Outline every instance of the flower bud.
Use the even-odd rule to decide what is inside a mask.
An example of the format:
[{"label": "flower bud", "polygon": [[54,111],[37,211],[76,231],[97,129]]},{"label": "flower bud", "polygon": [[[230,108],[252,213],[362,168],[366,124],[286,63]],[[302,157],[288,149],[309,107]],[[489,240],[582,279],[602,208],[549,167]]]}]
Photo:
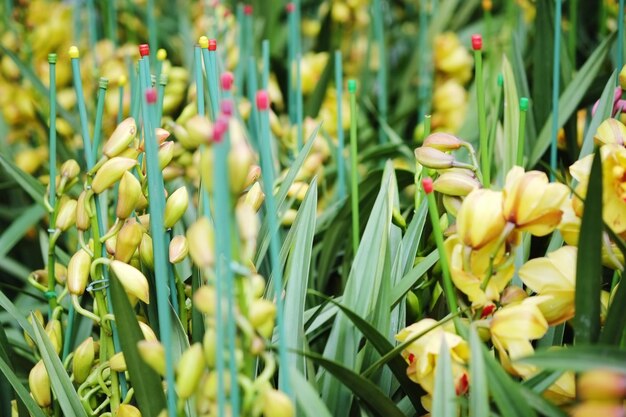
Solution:
[{"label": "flower bud", "polygon": [[174,226],[177,221],[181,218],[187,209],[189,202],[189,197],[188,192],[185,186],[179,188],[167,199],[164,212],[164,227],[168,229]]},{"label": "flower bud", "polygon": [[122,157],[115,157],[105,162],[100,168],[99,168],[92,181],[92,189],[97,195],[110,187],[121,178],[124,173],[137,165],[137,161],[134,159]]},{"label": "flower bud", "polygon": [[205,363],[201,343],[195,343],[184,352],[180,358],[176,368],[176,372],[177,376],[176,381],[176,391],[181,399],[187,399],[194,393],[204,371]]},{"label": "flower bud", "polygon": [[457,217],[458,212],[462,205],[462,200],[460,197],[448,195],[443,193],[442,202],[447,212],[454,217]]},{"label": "flower bud", "polygon": [[255,182],[247,193],[244,200],[246,204],[253,208],[255,212],[258,212],[265,199],[265,195],[262,190],[261,186],[259,182]]},{"label": "flower bud", "polygon": [[181,143],[186,149],[194,149],[203,144],[208,144],[212,136],[213,126],[206,116],[196,115],[188,120],[185,124],[185,127],[188,134],[188,139],[187,143]]},{"label": "flower bud", "polygon": [[158,340],[140,340],[137,345],[139,353],[143,360],[147,364],[160,375],[164,376],[166,371],[165,364],[165,351],[163,346]]},{"label": "flower bud", "polygon": [[254,256],[257,245],[257,238],[260,227],[260,222],[254,209],[249,205],[244,203],[242,204],[238,204],[236,208],[236,213],[237,225],[239,230],[239,234],[243,244],[241,250],[241,256],[242,260],[251,260]]},{"label": "flower bud", "polygon": [[294,198],[298,201],[303,201],[309,187],[307,183],[301,182],[294,182],[289,188],[287,194],[288,198]]},{"label": "flower bud", "polygon": [[444,194],[455,196],[465,196],[475,189],[480,188],[481,185],[476,178],[470,176],[459,172],[443,172],[433,183],[433,185],[435,190]]},{"label": "flower bud", "polygon": [[262,297],[265,291],[266,285],[266,281],[261,275],[257,274],[253,274],[248,281],[250,293],[253,298],[257,299]]},{"label": "flower bud", "polygon": [[115,414],[115,417],[142,417],[142,415],[139,409],[132,405],[128,404],[120,404]]},{"label": "flower bud", "polygon": [[76,212],[76,226],[78,230],[85,231],[89,229],[91,224],[90,210],[88,209],[89,200],[86,199],[88,194],[87,190],[83,190],[80,194],[77,201]]},{"label": "flower bud", "polygon": [[441,151],[450,151],[458,149],[466,143],[453,135],[441,132],[437,132],[428,136],[423,142],[423,146],[428,147],[434,148]]},{"label": "flower bud", "polygon": [[626,126],[617,119],[610,118],[603,121],[598,128],[594,137],[595,142],[600,145],[609,144],[614,144],[623,146],[626,141]]},{"label": "flower bud", "polygon": [[136,137],[137,127],[134,118],[130,117],[120,123],[116,128],[108,140],[104,144],[101,152],[109,158],[112,158],[117,156],[129,146]]},{"label": "flower bud", "polygon": [[70,181],[77,177],[80,172],[80,167],[78,163],[73,159],[69,159],[62,164],[60,171],[61,176],[67,178],[68,181]]},{"label": "flower bud", "polygon": [[570,410],[569,416],[572,417],[626,417],[626,411],[623,405],[618,403],[609,403],[597,401],[587,401],[577,405]]},{"label": "flower bud", "polygon": [[201,312],[208,315],[213,315],[215,311],[216,305],[216,300],[215,289],[211,286],[205,285],[201,285],[195,292],[193,298],[193,304],[196,309]]},{"label": "flower bud", "polygon": [[51,406],[52,400],[50,382],[48,374],[44,364],[41,359],[31,370],[29,374],[29,387],[33,398],[38,405],[43,408]]},{"label": "flower bud", "polygon": [[115,259],[126,263],[129,262],[136,250],[142,239],[143,231],[141,225],[134,221],[126,221],[118,233],[116,241],[115,251],[114,255]]},{"label": "flower bud", "polygon": [[151,269],[155,268],[154,267],[153,248],[152,239],[150,235],[146,233],[143,233],[141,241],[139,247],[139,253],[140,259],[143,264]]},{"label": "flower bud", "polygon": [[75,383],[81,384],[86,380],[94,363],[95,355],[95,350],[93,338],[89,337],[84,341],[75,349],[73,358],[72,367]]},{"label": "flower bud", "polygon": [[139,326],[141,330],[145,340],[150,341],[156,341],[158,340],[155,333],[154,332],[150,326],[142,321],[139,321]]},{"label": "flower bud", "polygon": [[461,240],[467,245],[475,249],[479,249],[498,237],[502,232],[505,226],[506,222],[503,215],[502,206],[502,193],[485,189],[479,189],[470,193],[465,199],[458,214],[457,221],[457,231]]},{"label": "flower bud", "polygon": [[214,368],[216,363],[216,334],[214,328],[207,328],[204,335],[203,340],[203,348],[204,356],[206,363],[209,368]]},{"label": "flower bud", "polygon": [[113,256],[114,254],[115,256],[115,251],[117,244],[117,233],[109,238],[105,241],[105,248],[108,254]]},{"label": "flower bud", "polygon": [[[27,320],[33,327],[34,323],[32,317],[34,316],[37,321],[43,326],[44,320],[43,315],[40,310],[35,309],[32,313],[34,314],[27,316]],[[24,332],[24,335],[26,343],[32,348],[34,348],[35,344],[31,337],[27,334],[29,333]]]},{"label": "flower bud", "polygon": [[113,355],[112,355],[110,359],[109,360],[109,364],[112,371],[119,372],[124,372],[128,369],[127,368],[124,355],[123,352],[119,352]]},{"label": "flower bud", "polygon": [[207,146],[201,151],[200,156],[200,176],[203,184],[208,192],[211,193],[213,192],[214,174],[213,175],[214,159],[214,151],[212,146]]},{"label": "flower bud", "polygon": [[424,166],[429,168],[436,169],[443,169],[452,168],[454,165],[455,159],[453,156],[431,147],[423,147],[425,146],[415,149],[415,156],[418,162]]},{"label": "flower bud", "polygon": [[263,337],[267,338],[271,337],[273,329],[276,312],[276,308],[275,304],[268,300],[262,299],[256,299],[250,304],[249,315],[249,319],[251,324]]},{"label": "flower bud", "polygon": [[626,90],[626,65],[624,65],[620,71],[619,75],[618,76],[620,86],[622,90]]},{"label": "flower bud", "polygon": [[122,175],[118,189],[118,199],[116,209],[116,216],[120,219],[124,220],[131,216],[133,212],[137,207],[139,200],[143,196],[140,182],[133,174],[126,170]]},{"label": "flower bud", "polygon": [[231,192],[237,195],[243,191],[248,181],[248,177],[250,169],[254,160],[254,155],[248,145],[243,141],[238,141],[231,149],[228,155],[228,163],[230,187]]},{"label": "flower bud", "polygon": [[73,295],[79,296],[83,294],[87,285],[90,269],[92,259],[88,252],[81,248],[72,256],[69,262],[68,267],[67,287],[70,294]]},{"label": "flower bud", "polygon": [[149,287],[147,279],[139,270],[123,262],[116,260],[110,262],[110,267],[113,272],[120,281],[127,293],[136,297],[148,305],[149,302]]},{"label": "flower bud", "polygon": [[61,203],[58,214],[56,220],[56,228],[62,231],[65,231],[75,224],[76,220],[76,215],[77,201],[73,199],[67,199]]},{"label": "flower bud", "polygon": [[577,382],[577,392],[579,399],[584,400],[613,401],[612,400],[618,401],[626,398],[626,374],[608,370],[597,369],[585,372],[580,375]]},{"label": "flower bud", "polygon": [[62,344],[63,344],[62,329],[60,321],[57,319],[52,319],[46,324],[45,331],[56,353],[58,354],[61,352]]},{"label": "flower bud", "polygon": [[295,408],[289,397],[281,391],[269,388],[263,393],[263,413],[264,417],[291,417],[295,416]]},{"label": "flower bud", "polygon": [[500,299],[500,303],[504,306],[511,304],[517,303],[522,301],[528,297],[528,294],[519,286],[512,285],[506,288],[505,288],[501,295]]},{"label": "flower bud", "polygon": [[215,258],[214,257],[214,229],[209,219],[205,217],[200,217],[187,231],[187,237],[189,248],[189,253],[194,263],[201,268],[207,268],[213,266]]},{"label": "flower bud", "polygon": [[297,215],[297,210],[290,208],[290,209],[286,210],[283,215],[281,219],[281,225],[287,227],[291,226],[295,220],[295,219]]},{"label": "flower bud", "polygon": [[173,238],[170,242],[169,249],[169,259],[170,263],[175,264],[182,262],[186,257],[188,253],[188,245],[186,237],[182,235],[178,235]]},{"label": "flower bud", "polygon": [[158,157],[159,167],[162,171],[171,162],[174,156],[175,147],[173,141],[167,141],[160,145],[158,152]]},{"label": "flower bud", "polygon": [[261,170],[260,166],[256,165],[252,165],[249,170],[246,179],[244,186],[244,188],[248,188],[249,187],[259,179],[261,175]]}]

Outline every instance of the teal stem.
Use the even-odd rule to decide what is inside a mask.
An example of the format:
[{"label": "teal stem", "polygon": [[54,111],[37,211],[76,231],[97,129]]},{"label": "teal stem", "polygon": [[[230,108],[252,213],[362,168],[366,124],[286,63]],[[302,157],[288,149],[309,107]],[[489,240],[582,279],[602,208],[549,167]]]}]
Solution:
[{"label": "teal stem", "polygon": [[95,11],[94,0],[86,0],[87,12],[88,23],[89,29],[89,34],[88,38],[90,51],[94,54],[94,59],[93,61],[94,69],[96,69],[99,63],[99,58],[96,53],[96,49],[95,47],[98,39],[97,32],[96,13]]},{"label": "teal stem", "polygon": [[134,65],[130,64],[129,66],[130,80],[131,102],[131,115],[137,123],[140,116],[141,99],[140,94],[141,89],[139,77]]},{"label": "teal stem", "polygon": [[154,0],[147,0],[146,7],[148,30],[148,35],[150,50],[150,59],[153,63],[155,60],[155,55],[158,48],[157,26],[154,7]]},{"label": "teal stem", "polygon": [[110,39],[114,47],[117,47],[117,19],[116,0],[110,0],[105,2],[108,16],[107,17],[108,38]]},{"label": "teal stem", "polygon": [[624,0],[619,0],[618,13],[618,30],[617,43],[616,64],[616,68],[618,72],[622,70],[624,55],[624,22],[625,4]]},{"label": "teal stem", "polygon": [[346,197],[345,160],[343,154],[345,145],[344,142],[343,115],[343,81],[342,58],[342,54],[340,50],[335,50],[335,82],[336,92],[337,114],[337,138],[338,142],[336,160],[337,160],[338,180],[338,196],[340,200]]},{"label": "teal stem", "polygon": [[244,23],[243,3],[238,3],[236,13],[236,21],[239,23],[237,31],[237,37],[239,56],[238,62],[236,67],[234,80],[236,88],[235,91],[238,96],[243,96],[243,88],[246,69],[248,65],[247,58],[247,54],[245,50],[246,38],[245,33],[246,27]]},{"label": "teal stem", "polygon": [[256,106],[255,96],[258,86],[256,63],[255,58],[251,55],[248,60],[247,83],[247,93],[248,99],[251,104],[251,113],[248,122],[248,130],[250,133],[251,141],[254,148],[259,152],[261,139],[260,137],[258,128],[259,124],[259,119],[258,110]]},{"label": "teal stem", "polygon": [[118,100],[118,108],[117,119],[117,124],[121,123],[123,119],[124,95],[124,85],[120,84],[118,88],[119,97]]},{"label": "teal stem", "polygon": [[202,52],[200,46],[196,45],[194,48],[194,67],[196,87],[196,91],[197,111],[199,115],[204,116],[205,114],[204,82],[202,72],[202,60],[201,56]]},{"label": "teal stem", "polygon": [[259,109],[261,165],[263,176],[263,185],[265,193],[265,212],[268,219],[268,226],[270,231],[270,259],[272,271],[272,277],[276,307],[276,325],[278,336],[279,370],[279,387],[286,395],[291,396],[291,387],[289,381],[289,367],[286,342],[282,293],[283,289],[282,267],[279,259],[281,247],[278,223],[278,214],[276,202],[274,196],[274,174],[270,138],[269,109]]},{"label": "teal stem", "polygon": [[[379,69],[377,75],[377,80],[378,86],[377,92],[378,110],[381,120],[386,124],[388,111],[387,98],[387,59],[383,18],[383,10],[381,0],[374,0],[373,9],[373,23],[375,36],[379,51]],[[386,143],[387,139],[383,125],[379,123],[378,131],[379,141],[380,145]]]},{"label": "teal stem", "polygon": [[49,203],[50,207],[55,207],[56,203],[56,167],[57,147],[56,124],[56,65],[57,55],[53,53],[48,55],[49,69],[49,93],[50,111],[49,134]]},{"label": "teal stem", "polygon": [[302,58],[300,54],[296,58],[296,112],[297,134],[297,150],[296,154],[299,153],[303,146],[303,95],[302,91],[301,70],[301,62]]},{"label": "teal stem", "polygon": [[431,113],[430,112],[430,80],[429,73],[430,69],[429,64],[430,60],[429,59],[428,34],[428,23],[429,19],[428,8],[428,0],[421,0],[420,5],[419,24],[418,47],[420,51],[419,68],[418,103],[418,123],[422,123],[424,115]]},{"label": "teal stem", "polygon": [[[157,309],[159,317],[159,331],[165,350],[166,372],[166,382],[168,387],[175,387],[173,356],[172,334],[171,323],[167,318],[171,316],[168,297],[168,282],[167,278],[168,264],[167,248],[165,246],[165,231],[163,225],[163,213],[165,203],[163,193],[164,186],[160,168],[158,164],[158,146],[150,114],[156,110],[154,103],[148,103],[146,99],[146,80],[148,80],[148,57],[143,57],[140,61],[139,65],[141,89],[141,93],[143,97],[142,113],[144,128],[147,176],[148,180],[148,192],[151,197],[149,206],[151,234],[153,238],[154,267],[156,284],[157,300]],[[168,389],[167,394],[168,414],[176,417],[176,394],[174,389]]]},{"label": "teal stem", "polygon": [[519,130],[516,165],[524,167],[524,155],[525,135],[526,119],[528,108],[528,99],[525,97],[521,97],[519,105],[520,111]]},{"label": "teal stem", "polygon": [[161,122],[162,118],[163,109],[164,95],[164,91],[167,84],[167,74],[161,74],[159,78],[157,93],[157,121]]},{"label": "teal stem", "polygon": [[350,100],[350,152],[351,170],[350,174],[351,182],[352,235],[352,243],[354,255],[356,255],[358,249],[360,237],[359,235],[360,229],[358,183],[358,155],[357,132],[357,117],[356,94],[356,81],[352,79],[348,81],[348,88]]},{"label": "teal stem", "polygon": [[108,80],[104,78],[100,78],[97,99],[96,118],[95,122],[92,149],[92,154],[97,155],[100,144],[102,135],[102,121],[104,109],[104,101],[108,84]]},{"label": "teal stem", "polygon": [[476,70],[477,101],[478,103],[479,130],[479,139],[481,158],[481,166],[483,182],[483,186],[487,187],[491,184],[490,175],[491,162],[489,158],[488,149],[488,140],[486,122],[485,97],[484,82],[482,64],[482,54],[481,50],[474,50]]},{"label": "teal stem", "polygon": [[424,132],[426,138],[429,134],[430,136],[431,126],[431,116],[432,115],[428,114],[424,116]]},{"label": "teal stem", "polygon": [[296,123],[296,93],[294,83],[295,85],[296,74],[294,74],[295,67],[296,51],[296,15],[295,10],[288,13],[288,33],[289,33],[287,46],[288,48],[288,69],[287,73],[288,89],[288,113],[291,124]]},{"label": "teal stem", "polygon": [[550,154],[551,181],[554,181],[554,174],[557,168],[557,139],[559,127],[558,120],[559,93],[560,85],[560,58],[561,30],[562,0],[555,0],[555,4],[554,37],[553,73],[552,104],[552,130]]},{"label": "teal stem", "polygon": [[214,50],[208,50],[208,58],[209,66],[207,69],[207,79],[209,90],[209,96],[211,104],[212,113],[213,121],[217,120],[217,118],[219,111],[219,101],[220,97],[219,90],[219,78],[220,76],[217,63],[217,52]]},{"label": "teal stem", "polygon": [[71,58],[73,78],[77,99],[77,103],[79,112],[84,151],[88,167],[92,167],[95,163],[94,157],[92,153],[91,139],[89,133],[86,108],[84,98],[81,74],[80,73],[79,58]]},{"label": "teal stem", "polygon": [[269,40],[266,39],[262,41],[262,83],[261,87],[267,91],[269,83],[270,59],[270,45]]},{"label": "teal stem", "polygon": [[488,144],[488,149],[489,161],[493,160],[493,157],[495,145],[495,140],[500,114],[501,104],[502,100],[503,86],[503,75],[499,73],[497,80],[496,101],[492,117],[492,124],[491,129],[489,133]]}]

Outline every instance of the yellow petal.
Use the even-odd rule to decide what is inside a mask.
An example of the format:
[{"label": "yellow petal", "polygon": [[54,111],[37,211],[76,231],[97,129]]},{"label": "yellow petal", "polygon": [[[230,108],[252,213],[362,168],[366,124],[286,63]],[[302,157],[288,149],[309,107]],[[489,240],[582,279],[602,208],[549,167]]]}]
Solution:
[{"label": "yellow petal", "polygon": [[522,304],[508,306],[495,313],[491,325],[491,329],[492,333],[502,340],[517,339],[521,339],[532,340],[540,338],[547,332],[548,324],[537,306],[530,303],[520,303]]}]

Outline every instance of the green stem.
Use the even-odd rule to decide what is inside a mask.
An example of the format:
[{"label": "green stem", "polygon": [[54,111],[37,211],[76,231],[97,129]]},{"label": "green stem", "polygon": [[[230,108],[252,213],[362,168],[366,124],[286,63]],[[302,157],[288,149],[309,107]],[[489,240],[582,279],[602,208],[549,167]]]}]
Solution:
[{"label": "green stem", "polygon": [[[202,66],[202,61],[201,56],[202,52],[200,46],[196,45],[194,48],[194,67],[196,87],[196,91],[197,111],[199,115],[204,116],[205,114],[204,81],[203,83]],[[207,76],[208,74],[208,66],[207,68]]]},{"label": "green stem", "polygon": [[124,84],[120,83],[118,90],[119,97],[118,98],[118,107],[117,120],[116,118],[117,124],[120,124],[123,120],[124,114],[123,116],[124,110]]},{"label": "green stem", "polygon": [[248,122],[248,131],[251,132],[250,136],[253,147],[258,151],[260,150],[259,145],[260,141],[261,141],[258,128],[259,124],[259,117],[255,102],[255,96],[258,84],[257,79],[256,62],[254,57],[250,56],[248,61],[247,82],[246,84],[248,99],[252,104],[251,113]]},{"label": "green stem", "polygon": [[550,154],[551,182],[554,180],[554,174],[557,168],[557,139],[559,127],[558,116],[559,99],[560,77],[560,55],[561,33],[562,0],[556,0],[555,7],[556,7],[554,25],[554,44],[553,67],[552,106],[552,130]]},{"label": "green stem", "polygon": [[296,58],[296,93],[295,91],[296,99],[296,112],[297,134],[297,154],[302,149],[303,145],[303,96],[302,92],[301,71],[301,62],[302,58],[299,53]]},{"label": "green stem", "polygon": [[357,161],[358,157],[357,134],[357,117],[356,94],[356,81],[352,79],[348,81],[348,88],[350,99],[350,148],[351,174],[350,172],[351,182],[351,197],[352,219],[352,243],[354,255],[357,252],[360,240],[359,233],[360,223],[359,214],[358,177],[358,166]]},{"label": "green stem", "polygon": [[[57,211],[56,186],[56,58],[56,54],[49,54],[48,58],[50,71],[50,113],[49,136],[49,194],[48,198],[50,206],[54,208],[53,212],[49,213],[50,219],[49,229],[54,231],[56,220]],[[56,239],[49,239],[48,258],[48,295],[47,294],[50,316],[57,305],[56,295],[54,295],[56,279],[55,278],[55,268],[56,258],[54,249]]]},{"label": "green stem", "polygon": [[92,153],[91,138],[89,132],[86,109],[83,92],[82,80],[80,72],[79,59],[78,57],[74,58],[71,58],[72,71],[79,112],[85,157],[88,167],[93,166],[95,161]]},{"label": "green stem", "polygon": [[487,187],[491,184],[490,175],[491,162],[489,158],[488,147],[488,140],[486,124],[485,95],[482,62],[482,54],[481,50],[475,50],[474,53],[476,65],[476,75],[477,97],[478,106],[480,146],[482,176],[483,180],[483,186]]},{"label": "green stem", "polygon": [[95,119],[94,134],[92,148],[92,156],[97,154],[101,139],[102,121],[104,109],[104,101],[108,84],[108,80],[104,78],[100,78],[99,83],[99,87],[97,100],[96,121]]},{"label": "green stem", "polygon": [[338,174],[337,180],[338,184],[338,197],[341,201],[346,196],[345,161],[343,154],[345,145],[344,142],[343,117],[343,101],[342,97],[343,93],[343,79],[342,58],[342,54],[340,50],[335,50],[335,82],[336,92],[337,114],[337,139],[338,141],[336,158]]},{"label": "green stem", "polygon": [[495,147],[495,141],[498,124],[499,122],[502,98],[503,86],[504,79],[502,74],[499,74],[497,80],[496,100],[494,110],[492,116],[492,124],[491,129],[489,133],[488,144],[488,160],[493,160],[493,156]]},{"label": "green stem", "polygon": [[267,91],[269,83],[270,61],[270,41],[266,39],[262,41],[262,83],[261,87]]},{"label": "green stem", "polygon": [[107,7],[107,24],[108,32],[107,36],[112,42],[114,47],[117,47],[117,19],[116,0],[110,0],[106,2]]},{"label": "green stem", "polygon": [[520,113],[519,126],[519,133],[517,147],[517,154],[516,165],[523,167],[524,161],[525,130],[526,124],[526,118],[528,107],[528,99],[525,97],[521,97],[519,104]]},{"label": "green stem", "polygon": [[159,77],[158,83],[157,96],[157,119],[160,123],[162,120],[163,107],[164,97],[164,91],[167,84],[167,75],[162,73]]},{"label": "green stem", "polygon": [[625,4],[624,0],[619,0],[618,13],[618,31],[617,40],[616,63],[616,68],[618,72],[621,71],[623,65],[624,45],[624,12]]},{"label": "green stem", "polygon": [[[379,60],[379,69],[377,74],[378,92],[377,90],[378,108],[381,120],[386,124],[387,120],[388,107],[387,102],[387,58],[384,31],[383,14],[381,0],[374,0],[373,7],[373,23],[376,42],[378,46]],[[387,139],[382,122],[378,127],[379,144],[386,143]]]},{"label": "green stem", "polygon": [[[237,35],[238,51],[239,55],[234,78],[237,96],[243,96],[243,81],[246,75],[246,68],[248,65],[247,59],[248,55],[245,50],[245,35],[246,25],[239,23],[237,30]],[[236,13],[236,22],[244,22],[243,4],[238,2]],[[249,130],[252,132],[256,132],[256,130]]]}]

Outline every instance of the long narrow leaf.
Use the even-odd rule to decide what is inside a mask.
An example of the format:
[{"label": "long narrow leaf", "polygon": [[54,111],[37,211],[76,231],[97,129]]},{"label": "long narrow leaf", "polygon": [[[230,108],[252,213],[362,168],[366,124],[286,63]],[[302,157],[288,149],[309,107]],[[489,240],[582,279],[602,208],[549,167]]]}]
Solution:
[{"label": "long narrow leaf", "polygon": [[593,151],[594,143],[594,137],[597,130],[600,125],[605,119],[610,118],[613,107],[613,100],[616,81],[616,73],[614,72],[605,86],[603,91],[595,114],[592,118],[586,134],[585,135],[579,157],[580,159],[588,155]]},{"label": "long narrow leaf", "polygon": [[469,342],[471,351],[470,372],[470,384],[471,388],[469,398],[469,417],[476,417],[487,416],[490,410],[489,403],[488,383],[484,360],[481,349],[481,342],[474,326],[470,326]]},{"label": "long narrow leaf", "polygon": [[299,371],[292,369],[290,374],[293,387],[296,394],[296,400],[298,405],[304,416],[309,417],[332,417],[331,413],[320,398],[317,392],[309,383]]},{"label": "long narrow leaf", "polygon": [[432,416],[437,417],[457,417],[458,413],[458,405],[456,401],[456,395],[450,353],[449,349],[444,337],[442,336],[441,344],[435,373],[435,381]]},{"label": "long narrow leaf", "polygon": [[0,237],[0,257],[4,257],[26,233],[28,229],[39,222],[45,213],[45,209],[40,205],[34,205],[22,211],[24,212],[19,216],[5,229]]},{"label": "long narrow leaf", "polygon": [[0,153],[0,164],[6,171],[18,184],[34,201],[40,204],[43,204],[43,197],[45,190],[42,184],[29,174],[25,173],[17,167],[14,162],[7,158],[7,156]]},{"label": "long narrow leaf", "polygon": [[614,346],[598,345],[579,345],[557,350],[543,351],[537,351],[534,355],[524,358],[518,360],[518,362],[533,365],[546,370],[557,370],[579,372],[602,368],[623,372],[626,367],[626,350]]},{"label": "long narrow leaf", "polygon": [[11,369],[8,363],[0,356],[0,371],[7,379],[32,416],[35,417],[46,417],[46,416],[41,409],[35,402],[20,380]]}]

